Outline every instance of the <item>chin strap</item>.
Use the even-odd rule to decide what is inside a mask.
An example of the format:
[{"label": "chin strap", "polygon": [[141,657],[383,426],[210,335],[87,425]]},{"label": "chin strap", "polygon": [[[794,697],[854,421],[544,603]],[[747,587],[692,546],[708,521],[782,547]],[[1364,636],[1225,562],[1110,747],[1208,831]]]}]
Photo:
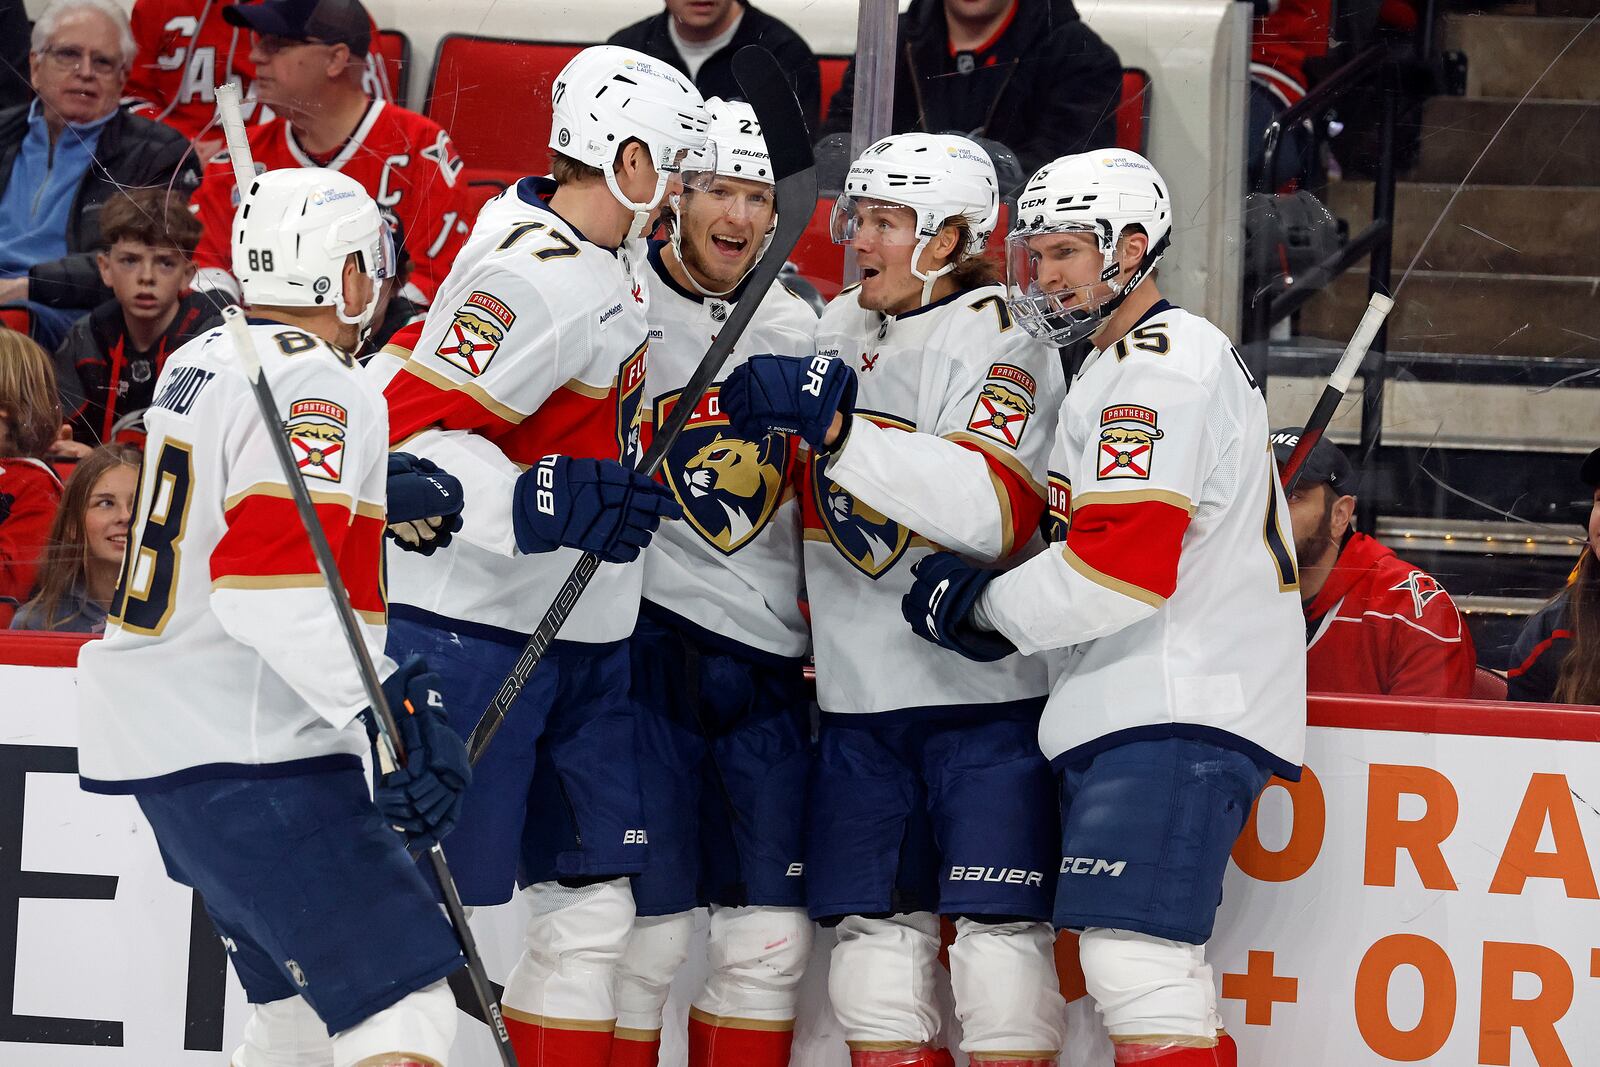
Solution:
[{"label": "chin strap", "polygon": [[924,237],[919,239],[911,257],[911,273],[923,282],[921,301],[923,305],[930,303],[933,290],[937,280],[953,271],[957,263],[955,259],[934,271],[925,273],[916,266],[932,237]]},{"label": "chin strap", "polygon": [[671,175],[667,171],[659,170],[655,190],[650,201],[642,203],[629,200],[620,188],[616,178],[614,167],[611,163],[607,163],[602,170],[608,188],[616,200],[633,213],[633,220],[627,235],[627,240],[637,240],[644,236],[649,225],[650,216],[661,202]]}]

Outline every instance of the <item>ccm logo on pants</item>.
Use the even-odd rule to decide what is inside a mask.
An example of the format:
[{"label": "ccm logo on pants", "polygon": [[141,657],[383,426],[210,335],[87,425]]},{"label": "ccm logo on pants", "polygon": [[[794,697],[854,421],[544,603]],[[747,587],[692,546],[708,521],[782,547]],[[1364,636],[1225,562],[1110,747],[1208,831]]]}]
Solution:
[{"label": "ccm logo on pants", "polygon": [[1127,864],[1126,860],[1112,861],[1097,858],[1079,857],[1062,857],[1060,874],[1084,874],[1093,875],[1108,874],[1112,877],[1119,877],[1124,871]]},{"label": "ccm logo on pants", "polygon": [[947,880],[956,882],[965,881],[973,881],[1034,886],[1042,886],[1042,873],[1022,869],[979,866],[952,866]]}]

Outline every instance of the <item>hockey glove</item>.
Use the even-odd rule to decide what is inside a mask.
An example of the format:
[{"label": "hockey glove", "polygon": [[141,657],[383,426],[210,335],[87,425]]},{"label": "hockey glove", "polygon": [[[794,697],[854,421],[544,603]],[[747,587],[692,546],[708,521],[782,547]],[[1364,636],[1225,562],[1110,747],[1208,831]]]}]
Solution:
[{"label": "hockey glove", "polygon": [[955,553],[939,552],[926,557],[913,565],[914,585],[902,598],[902,613],[918,636],[975,661],[986,662],[998,660],[1017,651],[1013,643],[998,633],[979,629],[969,620],[972,608],[988,583],[1004,572],[977,568],[963,562]]},{"label": "hockey glove", "polygon": [[463,493],[460,481],[428,460],[403,452],[391,452],[388,457],[387,478],[387,512],[388,534],[401,549],[427,555],[448,545],[462,524]]},{"label": "hockey glove", "polygon": [[[405,753],[404,765],[378,778],[373,800],[390,824],[407,835],[411,847],[423,851],[442,839],[455,826],[464,794],[473,779],[465,744],[450,726],[441,693],[439,676],[429,670],[422,656],[413,656],[383,683],[383,691],[401,733],[398,740]],[[377,742],[377,724],[370,708],[361,714],[371,740]]]},{"label": "hockey glove", "polygon": [[524,553],[541,553],[565,546],[597,554],[605,562],[624,563],[636,560],[664,518],[680,518],[683,511],[666,487],[615,461],[548,455],[521,475],[516,484],[513,519],[517,548]]},{"label": "hockey glove", "polygon": [[727,377],[720,390],[720,405],[736,433],[748,440],[759,440],[771,431],[797,433],[815,449],[837,448],[842,440],[828,446],[823,443],[836,413],[843,415],[848,427],[858,389],[855,371],[839,357],[754,355]]}]

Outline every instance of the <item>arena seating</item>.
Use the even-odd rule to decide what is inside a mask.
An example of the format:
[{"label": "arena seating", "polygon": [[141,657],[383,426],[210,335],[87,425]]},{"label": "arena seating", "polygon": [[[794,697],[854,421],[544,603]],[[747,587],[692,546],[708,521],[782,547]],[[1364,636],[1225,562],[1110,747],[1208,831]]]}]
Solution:
[{"label": "arena seating", "polygon": [[402,30],[381,30],[374,44],[375,49],[383,59],[386,74],[393,100],[403,106],[409,107],[408,83],[411,55],[411,45],[409,39]]}]

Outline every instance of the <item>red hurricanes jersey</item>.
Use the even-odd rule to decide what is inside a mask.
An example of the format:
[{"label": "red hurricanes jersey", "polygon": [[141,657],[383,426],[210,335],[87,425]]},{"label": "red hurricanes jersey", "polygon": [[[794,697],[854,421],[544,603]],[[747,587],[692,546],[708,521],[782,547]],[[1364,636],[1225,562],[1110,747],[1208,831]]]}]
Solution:
[{"label": "red hurricanes jersey", "polygon": [[[270,108],[256,106],[248,30],[225,23],[221,12],[235,0],[136,0],[130,15],[131,28],[139,54],[126,82],[124,99],[134,113],[166,123],[193,140],[212,119],[215,112],[215,86],[237,79],[242,83],[245,122],[265,123],[275,116]],[[390,99],[394,97],[381,57],[369,53],[363,84],[369,95]],[[222,139],[218,128],[207,139]],[[375,23],[371,31],[376,42],[378,33]]]},{"label": "red hurricanes jersey", "polygon": [[1393,551],[1367,535],[1355,533],[1345,545],[1328,580],[1305,612],[1315,627],[1307,647],[1308,692],[1400,695],[1444,698],[1470,696],[1476,665],[1476,651],[1470,634],[1450,596],[1432,576],[1396,556]]},{"label": "red hurricanes jersey", "polygon": [[[429,118],[381,100],[374,100],[348,141],[332,159],[315,159],[300,146],[292,126],[281,118],[249,130],[249,142],[254,163],[268,170],[314,166],[338,170],[356,180],[374,197],[380,209],[391,211],[400,219],[413,266],[409,285],[414,301],[429,303],[451,266],[469,228],[468,205],[462,163],[447,133]],[[230,228],[238,202],[232,167],[226,152],[219,152],[208,165],[191,202],[205,230],[193,259],[199,267],[231,270]]]},{"label": "red hurricanes jersey", "polygon": [[1330,0],[1281,0],[1272,14],[1254,21],[1251,49],[1251,75],[1281,99],[1286,106],[1296,103],[1306,93],[1306,77],[1303,67],[1307,59],[1325,54],[1328,50],[1330,30]]}]

